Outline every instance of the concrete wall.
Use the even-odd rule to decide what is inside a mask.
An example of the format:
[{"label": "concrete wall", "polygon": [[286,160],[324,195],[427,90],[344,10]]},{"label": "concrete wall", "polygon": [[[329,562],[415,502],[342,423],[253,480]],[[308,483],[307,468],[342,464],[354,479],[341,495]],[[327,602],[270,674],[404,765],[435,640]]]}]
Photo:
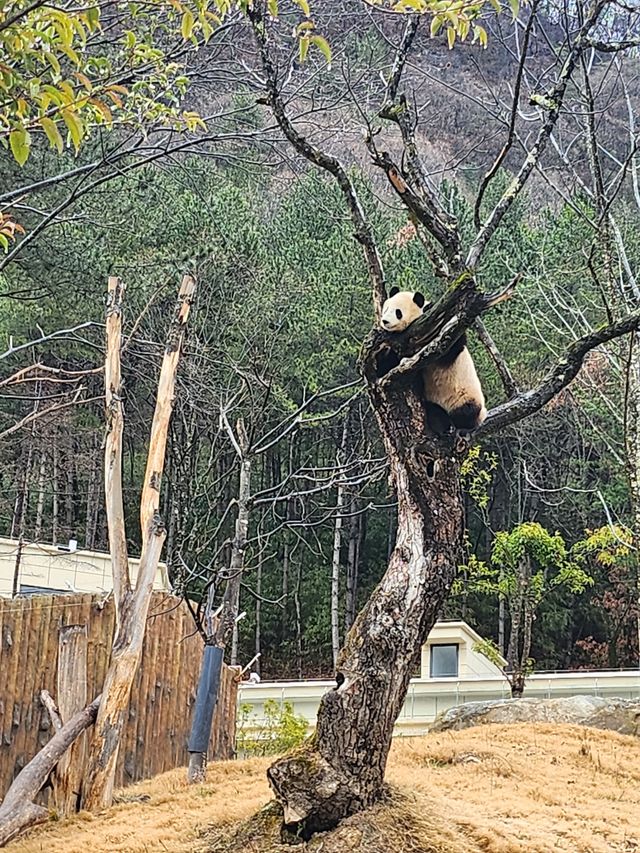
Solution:
[{"label": "concrete wall", "polygon": [[[423,734],[438,714],[449,708],[467,702],[510,697],[509,686],[503,677],[494,675],[486,677],[427,679],[412,679],[404,705],[396,724],[395,735]],[[640,698],[640,670],[626,671],[575,672],[533,675],[527,682],[525,697],[556,697],[588,694],[607,697]],[[304,682],[262,682],[253,686],[244,681],[240,686],[238,702],[251,706],[248,728],[259,728],[263,717],[263,702],[268,699],[274,699],[280,703],[292,702],[295,712],[307,718],[310,730],[315,726],[317,711],[321,696],[336,685],[334,681],[308,681]]]},{"label": "concrete wall", "polygon": [[[111,591],[113,587],[110,558],[108,553],[80,550],[70,553],[60,551],[52,545],[30,543],[23,545],[19,563],[19,587],[35,587],[48,591],[104,593]],[[18,553],[18,540],[0,538],[0,597],[11,597]],[[170,591],[166,565],[161,563],[156,574],[154,589],[164,591]],[[132,581],[136,578],[139,566],[139,559],[129,559]]]}]

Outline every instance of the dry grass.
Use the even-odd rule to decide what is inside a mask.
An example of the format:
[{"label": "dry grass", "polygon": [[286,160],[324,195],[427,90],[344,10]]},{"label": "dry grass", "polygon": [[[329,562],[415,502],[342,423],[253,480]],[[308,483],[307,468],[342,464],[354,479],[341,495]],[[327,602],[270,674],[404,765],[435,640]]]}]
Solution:
[{"label": "dry grass", "polygon": [[[490,726],[395,741],[387,775],[393,791],[390,801],[344,823],[339,829],[296,849],[328,853],[355,850],[365,853],[552,853],[640,853],[640,740],[596,730],[546,724],[527,724],[508,726]],[[187,787],[183,770],[174,771],[122,791],[125,800],[99,816],[81,815],[72,820],[49,824],[7,847],[9,853],[160,853],[228,852],[267,853],[289,849],[281,845],[271,809],[248,821],[270,797],[264,773],[269,760],[252,760],[211,765],[207,785]]]}]

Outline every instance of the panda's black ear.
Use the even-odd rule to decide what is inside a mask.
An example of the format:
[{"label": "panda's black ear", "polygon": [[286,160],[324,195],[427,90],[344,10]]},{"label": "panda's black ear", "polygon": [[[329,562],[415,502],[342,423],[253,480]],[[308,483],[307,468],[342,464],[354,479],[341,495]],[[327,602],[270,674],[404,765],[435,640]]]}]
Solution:
[{"label": "panda's black ear", "polygon": [[416,305],[420,308],[424,307],[425,302],[425,298],[423,294],[419,292],[415,292],[413,296],[413,300]]},{"label": "panda's black ear", "polygon": [[399,293],[399,287],[395,286],[393,286],[389,292],[389,298],[393,297],[394,296],[398,293]]}]

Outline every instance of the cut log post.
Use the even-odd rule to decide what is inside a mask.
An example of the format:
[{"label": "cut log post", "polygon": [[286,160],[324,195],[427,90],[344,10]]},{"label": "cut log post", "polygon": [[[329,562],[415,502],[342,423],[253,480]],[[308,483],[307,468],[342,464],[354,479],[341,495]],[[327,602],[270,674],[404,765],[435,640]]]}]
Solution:
[{"label": "cut log post", "polygon": [[[63,723],[68,720],[87,704],[87,625],[68,625],[60,628],[58,648],[57,691],[59,710]],[[78,811],[82,779],[85,771],[87,746],[85,735],[81,735],[59,762],[53,778],[53,802],[60,816],[68,816]]]},{"label": "cut log post", "polygon": [[34,803],[34,799],[63,755],[74,742],[96,719],[100,698],[98,696],[92,703],[72,717],[37,754],[24,768],[14,781],[0,806],[0,847],[4,846],[26,828],[43,822],[49,817],[49,810]]}]

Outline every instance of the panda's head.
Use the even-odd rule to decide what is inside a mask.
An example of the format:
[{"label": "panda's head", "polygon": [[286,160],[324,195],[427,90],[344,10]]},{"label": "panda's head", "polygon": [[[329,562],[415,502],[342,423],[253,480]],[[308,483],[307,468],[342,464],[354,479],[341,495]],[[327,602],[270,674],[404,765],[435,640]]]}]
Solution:
[{"label": "panda's head", "polygon": [[394,332],[400,332],[404,330],[421,315],[427,306],[424,295],[420,292],[400,291],[398,287],[393,287],[389,293],[389,297],[383,305],[381,319],[381,326],[385,331]]}]

